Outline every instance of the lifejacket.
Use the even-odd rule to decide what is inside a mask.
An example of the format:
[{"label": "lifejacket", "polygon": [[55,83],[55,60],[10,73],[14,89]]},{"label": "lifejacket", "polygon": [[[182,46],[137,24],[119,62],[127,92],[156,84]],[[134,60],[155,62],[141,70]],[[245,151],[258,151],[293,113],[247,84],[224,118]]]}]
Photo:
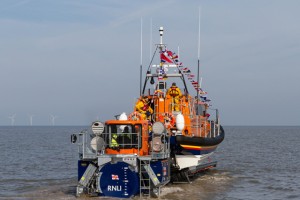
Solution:
[{"label": "lifejacket", "polygon": [[117,134],[112,134],[112,136],[110,146],[110,147],[114,148],[112,147],[118,147],[119,145],[117,141],[117,136],[118,138]]},{"label": "lifejacket", "polygon": [[146,105],[144,101],[143,100],[139,100],[141,101],[138,101],[135,107],[135,110],[139,112],[144,113],[147,109],[147,107],[145,107]]},{"label": "lifejacket", "polygon": [[169,95],[173,97],[175,97],[179,95],[178,87],[176,86],[171,86],[169,91]]},{"label": "lifejacket", "polygon": [[144,104],[143,108],[142,109],[143,111],[147,111],[149,107],[149,105],[148,104]]}]

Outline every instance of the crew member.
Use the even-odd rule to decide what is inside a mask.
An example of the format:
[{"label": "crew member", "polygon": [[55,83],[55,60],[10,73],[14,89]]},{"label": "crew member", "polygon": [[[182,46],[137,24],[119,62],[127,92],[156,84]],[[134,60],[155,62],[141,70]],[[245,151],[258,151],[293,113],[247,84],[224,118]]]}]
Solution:
[{"label": "crew member", "polygon": [[145,119],[150,120],[151,118],[151,114],[153,113],[153,109],[151,108],[149,104],[150,104],[148,97],[146,97],[148,96],[144,97],[140,100],[137,103],[135,107],[137,112],[141,113],[142,119],[147,120]]},{"label": "crew member", "polygon": [[172,110],[177,111],[181,110],[179,108],[180,96],[181,98],[182,94],[179,88],[177,87],[175,82],[171,84],[173,85],[168,89],[167,94],[168,96],[169,94],[172,98]]},{"label": "crew member", "polygon": [[114,149],[119,150],[119,145],[117,141],[118,136],[115,132],[114,134],[112,134],[110,146],[113,150]]}]

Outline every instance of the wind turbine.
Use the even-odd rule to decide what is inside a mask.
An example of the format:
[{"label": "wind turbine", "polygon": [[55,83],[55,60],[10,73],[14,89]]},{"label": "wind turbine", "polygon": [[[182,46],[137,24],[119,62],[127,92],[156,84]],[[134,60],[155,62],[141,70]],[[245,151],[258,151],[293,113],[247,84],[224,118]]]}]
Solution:
[{"label": "wind turbine", "polygon": [[35,115],[28,115],[29,117],[30,122],[30,126],[34,125],[33,124],[33,116]]},{"label": "wind turbine", "polygon": [[55,124],[55,118],[59,117],[57,116],[53,116],[55,115],[50,114],[50,118],[52,126],[56,125]]},{"label": "wind turbine", "polygon": [[12,114],[14,115],[7,117],[11,119],[11,126],[14,126],[15,120],[15,118],[16,114]]}]

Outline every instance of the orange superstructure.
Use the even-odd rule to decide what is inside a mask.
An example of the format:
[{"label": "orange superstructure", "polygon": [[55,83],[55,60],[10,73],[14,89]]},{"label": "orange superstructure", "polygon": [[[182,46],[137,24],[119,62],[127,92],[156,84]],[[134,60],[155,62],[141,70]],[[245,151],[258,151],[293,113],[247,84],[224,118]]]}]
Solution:
[{"label": "orange superstructure", "polygon": [[[196,99],[187,94],[180,97],[178,105],[175,105],[180,109],[176,111],[172,110],[173,106],[172,97],[169,95],[165,95],[156,92],[152,95],[147,96],[151,102],[151,106],[154,111],[152,117],[151,116],[152,121],[159,121],[165,124],[166,128],[169,130],[169,134],[172,135],[172,130],[176,130],[176,114],[181,113],[184,117],[185,127],[184,125],[184,130],[182,130],[180,134],[192,137],[204,137],[208,135],[211,131],[211,127],[210,123],[207,118],[204,114],[200,115],[196,115],[197,109],[196,105],[198,103]],[[136,115],[134,112],[130,115]]]}]

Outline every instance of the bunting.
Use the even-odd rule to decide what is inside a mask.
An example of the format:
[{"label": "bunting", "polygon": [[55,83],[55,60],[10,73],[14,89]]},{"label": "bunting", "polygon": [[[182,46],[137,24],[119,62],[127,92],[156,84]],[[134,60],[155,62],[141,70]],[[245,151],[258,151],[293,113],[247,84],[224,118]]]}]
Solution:
[{"label": "bunting", "polygon": [[[191,83],[192,85],[199,94],[202,101],[204,102],[208,102],[210,101],[206,96],[207,92],[203,91],[198,82],[194,80],[196,77],[191,71],[188,67],[184,67],[182,63],[180,61],[179,63],[178,55],[174,52],[170,51],[166,49],[165,51],[161,51],[160,55],[161,61],[162,64],[167,63],[172,63],[177,65],[182,74],[184,74]],[[160,70],[158,79],[162,78],[165,73],[167,69],[165,69],[162,67],[160,67]]]},{"label": "bunting", "polygon": [[165,78],[166,72],[169,70],[167,68],[161,65],[160,66],[157,70],[158,76],[158,80],[163,80]]},{"label": "bunting", "polygon": [[171,57],[169,52],[171,51],[162,51],[160,55],[161,62],[164,63],[173,63],[172,57]]}]

